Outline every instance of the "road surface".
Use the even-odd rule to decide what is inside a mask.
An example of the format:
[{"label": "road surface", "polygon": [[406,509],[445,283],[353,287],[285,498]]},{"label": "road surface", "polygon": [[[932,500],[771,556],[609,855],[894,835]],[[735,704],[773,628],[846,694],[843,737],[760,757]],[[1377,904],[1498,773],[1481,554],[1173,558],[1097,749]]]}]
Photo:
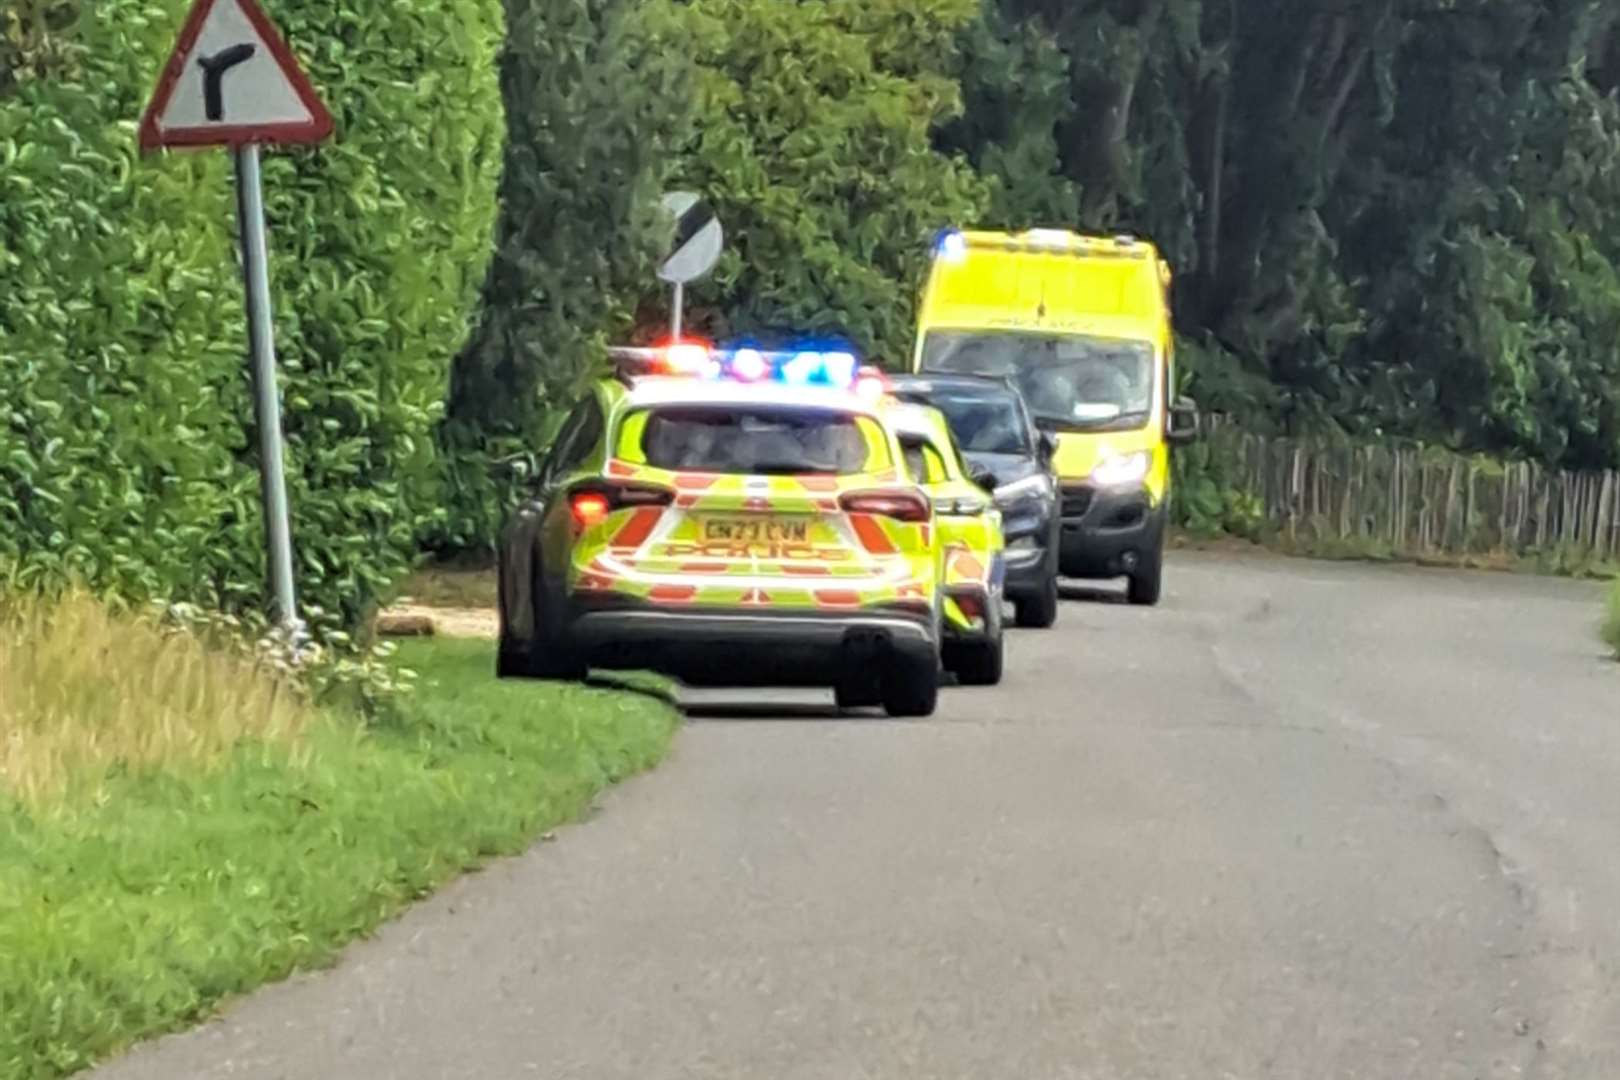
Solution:
[{"label": "road surface", "polygon": [[1161,608],[1140,611],[1088,595],[1065,605],[1056,631],[1017,634],[1002,688],[948,691],[931,721],[838,718],[819,695],[694,695],[690,721],[666,766],[605,796],[599,815],[528,854],[457,883],[349,952],[339,968],[261,991],[196,1032],[152,1043],[100,1073],[108,1080],[232,1077],[366,1080],[529,1076],[591,1080],[863,1078],[1445,1080],[1620,1077],[1620,666],[1603,661],[1593,632],[1601,597],[1595,586],[1538,579],[1226,556],[1175,555]]}]

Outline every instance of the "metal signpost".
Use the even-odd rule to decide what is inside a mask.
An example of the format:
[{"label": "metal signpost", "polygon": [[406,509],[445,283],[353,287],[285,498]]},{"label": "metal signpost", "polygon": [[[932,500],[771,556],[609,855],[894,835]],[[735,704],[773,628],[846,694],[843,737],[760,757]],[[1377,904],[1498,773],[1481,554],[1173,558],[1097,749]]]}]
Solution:
[{"label": "metal signpost", "polygon": [[679,342],[684,328],[684,286],[707,275],[717,263],[723,247],[723,230],[713,208],[696,194],[689,192],[673,192],[663,197],[662,209],[673,222],[674,234],[667,253],[658,270],[658,278],[673,285],[672,338]]},{"label": "metal signpost", "polygon": [[232,149],[235,159],[238,219],[256,419],[260,445],[261,485],[270,574],[277,620],[295,637],[301,628],[294,584],[290,521],[284,471],[283,436],[276,376],[267,246],[260,167],[260,144],[312,144],[328,138],[333,130],[332,118],[280,35],[255,0],[195,0],[141,123],[139,138],[143,154],[166,148],[224,146]]}]

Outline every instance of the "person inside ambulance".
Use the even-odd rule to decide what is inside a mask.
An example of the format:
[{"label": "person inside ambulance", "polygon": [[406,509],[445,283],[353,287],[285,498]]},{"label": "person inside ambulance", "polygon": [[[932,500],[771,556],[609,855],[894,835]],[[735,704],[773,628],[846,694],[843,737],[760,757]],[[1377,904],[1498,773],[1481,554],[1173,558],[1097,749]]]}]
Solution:
[{"label": "person inside ambulance", "polygon": [[1130,411],[1135,396],[1131,380],[1105,355],[1092,354],[1074,365],[1077,376],[1074,396],[1071,400],[1071,412],[1078,418],[1087,419],[1094,418],[1107,419]]}]

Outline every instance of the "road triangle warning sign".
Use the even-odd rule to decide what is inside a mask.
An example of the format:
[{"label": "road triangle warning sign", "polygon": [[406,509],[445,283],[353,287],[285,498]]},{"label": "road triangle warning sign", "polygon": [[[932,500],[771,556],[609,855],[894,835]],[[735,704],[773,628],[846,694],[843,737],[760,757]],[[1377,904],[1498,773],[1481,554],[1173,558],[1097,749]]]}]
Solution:
[{"label": "road triangle warning sign", "polygon": [[332,132],[333,120],[280,35],[255,0],[196,0],[140,125],[140,146],[144,152],[163,147],[238,146],[247,143],[311,143],[323,140]]}]

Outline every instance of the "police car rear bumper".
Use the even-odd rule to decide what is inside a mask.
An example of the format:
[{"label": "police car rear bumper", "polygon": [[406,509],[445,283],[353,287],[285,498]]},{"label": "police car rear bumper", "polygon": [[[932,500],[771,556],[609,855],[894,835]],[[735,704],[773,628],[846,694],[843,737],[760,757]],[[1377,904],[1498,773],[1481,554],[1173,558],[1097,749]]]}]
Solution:
[{"label": "police car rear bumper", "polygon": [[680,611],[659,606],[616,606],[578,611],[571,623],[568,637],[586,654],[592,667],[654,670],[707,686],[829,686],[853,666],[880,663],[889,655],[937,656],[940,645],[933,614],[907,611],[817,612],[775,612],[708,610]]}]

